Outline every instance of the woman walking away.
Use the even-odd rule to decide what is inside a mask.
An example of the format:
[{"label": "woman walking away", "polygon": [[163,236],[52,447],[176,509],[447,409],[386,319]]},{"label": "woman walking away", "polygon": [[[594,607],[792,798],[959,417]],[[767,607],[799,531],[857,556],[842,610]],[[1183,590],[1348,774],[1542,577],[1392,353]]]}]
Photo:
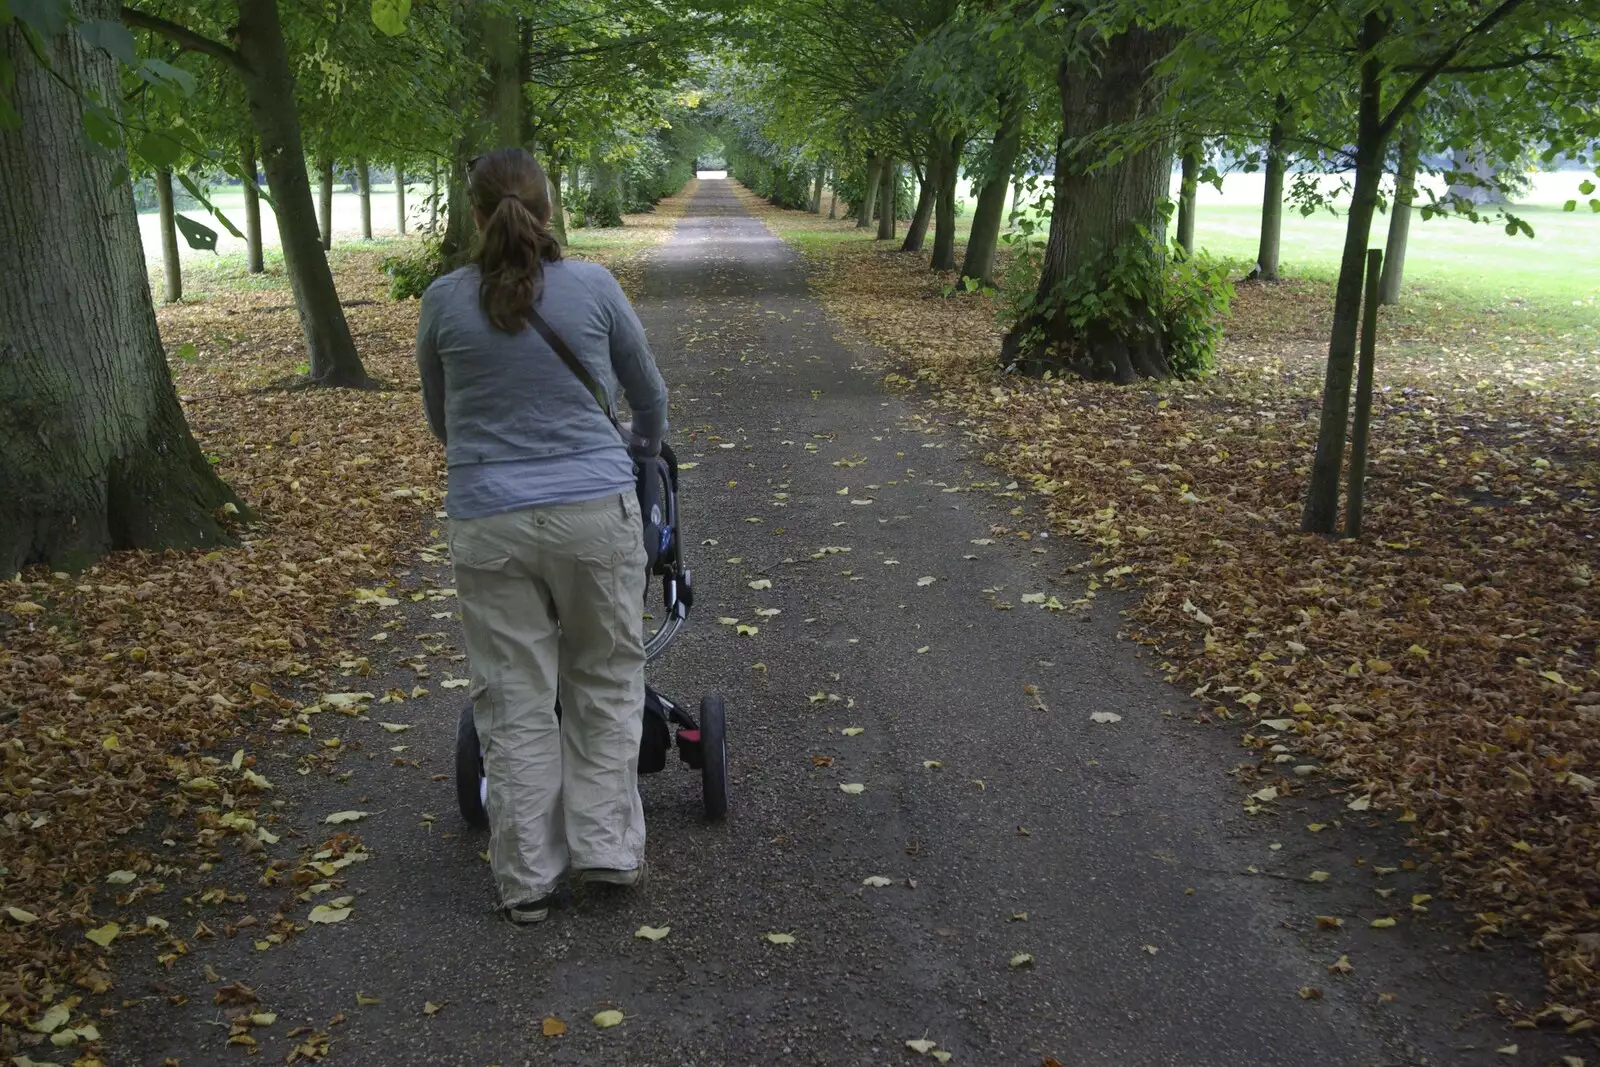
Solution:
[{"label": "woman walking away", "polygon": [[[502,149],[479,158],[470,167],[469,190],[482,247],[472,264],[434,281],[423,297],[416,350],[427,418],[447,451],[449,539],[471,671],[475,726],[484,752],[491,831],[490,860],[502,907],[516,923],[539,922],[569,865],[581,880],[635,886],[644,875],[645,827],[636,778],[644,699],[642,618],[646,565],[632,456],[658,452],[666,424],[666,391],[638,319],[612,274],[597,264],[565,260],[548,227],[551,207],[546,176],[534,158],[520,149]],[[633,414],[631,441],[624,441],[609,412],[619,384]]]}]

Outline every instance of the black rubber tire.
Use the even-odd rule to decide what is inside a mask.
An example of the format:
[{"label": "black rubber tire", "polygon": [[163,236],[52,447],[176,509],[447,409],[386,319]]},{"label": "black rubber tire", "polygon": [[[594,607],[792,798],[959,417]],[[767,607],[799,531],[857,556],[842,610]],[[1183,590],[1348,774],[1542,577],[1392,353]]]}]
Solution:
[{"label": "black rubber tire", "polygon": [[474,720],[472,703],[468,703],[462,710],[458,723],[455,757],[455,777],[458,806],[463,819],[470,827],[481,830],[489,828],[489,817],[482,798],[481,785],[483,774],[482,755]]},{"label": "black rubber tire", "polygon": [[728,808],[727,753],[724,702],[721,696],[708,695],[701,699],[699,720],[702,755],[702,779],[705,814],[709,821],[716,822],[725,819]]}]

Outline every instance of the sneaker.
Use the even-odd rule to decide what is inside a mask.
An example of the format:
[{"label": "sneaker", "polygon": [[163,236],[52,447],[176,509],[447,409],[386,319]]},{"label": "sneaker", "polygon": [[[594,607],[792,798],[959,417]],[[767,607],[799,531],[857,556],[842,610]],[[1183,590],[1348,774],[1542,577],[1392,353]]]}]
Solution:
[{"label": "sneaker", "polygon": [[507,919],[515,924],[528,925],[544,921],[548,916],[551,897],[546,897],[538,900],[520,903],[505,909],[504,913]]},{"label": "sneaker", "polygon": [[646,872],[646,864],[642,859],[636,868],[626,870],[597,868],[584,869],[577,872],[577,880],[582,883],[596,883],[626,887],[636,887],[644,883]]}]

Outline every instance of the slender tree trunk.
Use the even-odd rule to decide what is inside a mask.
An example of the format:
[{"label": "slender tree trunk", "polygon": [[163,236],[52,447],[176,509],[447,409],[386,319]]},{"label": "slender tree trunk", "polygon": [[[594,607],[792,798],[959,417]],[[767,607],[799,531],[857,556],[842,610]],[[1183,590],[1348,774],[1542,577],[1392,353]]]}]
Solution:
[{"label": "slender tree trunk", "polygon": [[1264,174],[1264,188],[1257,265],[1252,275],[1264,281],[1278,281],[1279,271],[1284,182],[1287,162],[1286,142],[1290,131],[1293,114],[1285,96],[1280,93],[1277,100],[1275,117],[1269,132]]},{"label": "slender tree trunk", "polygon": [[1362,52],[1368,56],[1362,67],[1356,155],[1356,176],[1336,292],[1317,446],[1301,524],[1305,533],[1336,534],[1341,471],[1347,439],[1351,385],[1355,362],[1367,247],[1382,178],[1385,138],[1380,119],[1382,66],[1374,53],[1385,34],[1380,11],[1366,15],[1361,37]]},{"label": "slender tree trunk", "polygon": [[1403,129],[1400,142],[1395,186],[1382,269],[1379,303],[1393,305],[1400,303],[1409,231],[1416,192],[1415,182],[1420,152],[1420,129],[1416,122],[1408,122]]},{"label": "slender tree trunk", "polygon": [[293,88],[276,0],[237,0],[239,18],[236,33],[246,99],[262,145],[263,163],[274,201],[286,272],[290,279],[308,351],[309,381],[322,385],[366,386],[369,382],[348,327],[317,230]]},{"label": "slender tree trunk", "polygon": [[934,238],[930,268],[935,271],[955,270],[955,195],[959,175],[960,153],[965,139],[960,133],[947,137],[935,136],[938,176],[936,181]]},{"label": "slender tree trunk", "polygon": [[437,157],[432,157],[430,164],[429,194],[429,235],[437,235],[439,231],[438,223],[440,202],[442,197],[439,162]]},{"label": "slender tree trunk", "polygon": [[441,254],[446,268],[452,270],[464,264],[469,256],[473,232],[467,180],[467,166],[471,150],[470,134],[463,133],[454,140],[452,157],[446,161],[448,169],[446,176],[446,215],[444,233],[441,242]]},{"label": "slender tree trunk", "polygon": [[1009,93],[1002,96],[999,109],[1000,119],[993,141],[988,170],[976,206],[961,271],[962,278],[973,278],[985,284],[992,284],[992,277],[1007,192],[1016,158],[1020,150],[1022,126],[1022,110],[1019,102]]},{"label": "slender tree trunk", "polygon": [[819,164],[815,176],[812,193],[808,209],[811,214],[820,214],[822,194],[825,180],[826,168],[824,164]]},{"label": "slender tree trunk", "polygon": [[330,155],[319,156],[319,202],[320,244],[324,251],[331,250],[332,240],[332,218],[334,187],[334,162]]},{"label": "slender tree trunk", "polygon": [[879,214],[877,240],[893,240],[896,233],[897,199],[900,173],[899,164],[892,160],[886,160],[883,177],[880,184]]},{"label": "slender tree trunk", "polygon": [[1352,431],[1350,470],[1345,531],[1345,537],[1360,537],[1362,530],[1375,356],[1380,277],[1383,255],[1379,250],[1370,249],[1367,257],[1361,327],[1354,421]]},{"label": "slender tree trunk", "polygon": [[857,228],[866,228],[871,225],[875,211],[876,199],[884,161],[874,153],[869,153],[868,157],[865,184],[861,201],[857,206]]},{"label": "slender tree trunk", "polygon": [[182,275],[176,226],[172,174],[171,170],[163,168],[157,171],[155,177],[164,272],[164,284],[163,299],[165,303],[174,303],[182,300]]},{"label": "slender tree trunk", "polygon": [[394,168],[394,180],[396,195],[396,233],[401,236],[405,236],[407,225],[406,196],[406,180],[402,164],[395,163]]},{"label": "slender tree trunk", "polygon": [[829,204],[828,219],[831,221],[837,218],[836,210],[837,208],[837,192],[836,188],[837,176],[837,171],[835,167],[834,174],[834,181],[829,183]]},{"label": "slender tree trunk", "polygon": [[922,252],[933,213],[936,190],[933,168],[929,166],[919,169],[919,196],[901,250],[905,252]]},{"label": "slender tree trunk", "polygon": [[242,183],[246,224],[247,268],[249,274],[260,274],[264,272],[264,260],[259,190],[257,185],[258,173],[254,134],[246,133],[241,141],[241,169],[247,179]]},{"label": "slender tree trunk", "polygon": [[1084,140],[1106,128],[1159,112],[1168,88],[1161,75],[1153,72],[1172,44],[1172,30],[1132,27],[1095,46],[1095,55],[1066,57],[1057,71],[1063,125],[1056,155],[1053,210],[1035,308],[1008,333],[1002,345],[1001,363],[1032,374],[1069,369],[1087,377],[1125,382],[1170,374],[1158,309],[1136,305],[1117,317],[1076,322],[1059,307],[1057,289],[1065,280],[1087,270],[1117,249],[1148,238],[1158,253],[1167,246],[1161,205],[1169,199],[1173,151],[1168,143],[1152,142],[1108,165],[1103,153],[1083,148]]},{"label": "slender tree trunk", "polygon": [[357,188],[360,206],[361,230],[362,239],[369,241],[373,239],[371,200],[371,188],[370,169],[366,157],[358,157],[356,163]]},{"label": "slender tree trunk", "polygon": [[562,169],[560,165],[552,161],[547,171],[551,209],[550,229],[564,249],[568,244],[562,188]]},{"label": "slender tree trunk", "polygon": [[[216,476],[189,432],[158,334],[130,184],[115,177],[124,154],[93,147],[83,134],[83,99],[116,100],[121,94],[119,65],[112,55],[71,31],[38,41],[50,69],[41,66],[15,24],[0,29],[0,53],[10,57],[15,83],[6,89],[21,124],[0,131],[0,319],[5,325],[0,374],[0,572],[9,576],[36,562],[57,570],[78,570],[109,550],[187,548],[227,542],[215,510],[238,500]],[[76,21],[116,20],[120,7],[114,0],[76,0],[70,5]]]},{"label": "slender tree trunk", "polygon": [[1013,182],[1012,189],[1011,209],[1008,218],[1008,226],[1014,226],[1024,210],[1023,202],[1024,188],[1023,176],[1019,173]]},{"label": "slender tree trunk", "polygon": [[1198,176],[1201,162],[1199,145],[1191,143],[1185,147],[1181,159],[1180,193],[1176,241],[1185,256],[1192,256],[1194,249],[1194,229]]}]

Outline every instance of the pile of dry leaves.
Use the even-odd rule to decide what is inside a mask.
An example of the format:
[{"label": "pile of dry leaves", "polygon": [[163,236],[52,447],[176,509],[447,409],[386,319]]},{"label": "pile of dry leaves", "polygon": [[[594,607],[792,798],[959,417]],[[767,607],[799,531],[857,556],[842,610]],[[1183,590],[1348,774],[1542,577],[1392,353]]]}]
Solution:
[{"label": "pile of dry leaves", "polygon": [[[336,254],[338,285],[367,371],[390,385],[380,391],[262,389],[293,374],[304,353],[297,315],[283,278],[256,279],[158,312],[191,429],[222,475],[262,520],[238,531],[238,546],[207,553],[118,553],[79,575],[32,572],[0,586],[0,713],[4,774],[0,807],[0,1053],[7,1057],[40,1047],[89,1067],[99,1063],[93,996],[112,988],[111,954],[143,950],[162,960],[191,950],[195,935],[169,928],[160,912],[180,907],[175,882],[238,850],[258,855],[274,837],[273,782],[258,770],[254,754],[273,726],[301,706],[286,691],[351,666],[345,630],[354,602],[382,594],[393,567],[420,545],[440,499],[443,456],[423,422],[413,358],[417,302],[390,302],[376,250]],[[628,257],[670,231],[679,204],[629,222],[634,231],[599,246],[626,280]]]},{"label": "pile of dry leaves", "polygon": [[1365,540],[1325,540],[1296,530],[1314,446],[1326,335],[1326,295],[1304,285],[1242,286],[1217,374],[1207,380],[1122,387],[1002,376],[994,302],[967,294],[947,299],[922,258],[814,232],[850,226],[774,209],[750,197],[746,203],[781,233],[802,238],[820,295],[831,311],[888,350],[1005,470],[1038,493],[1056,525],[1095,546],[1096,584],[1137,583],[1143,595],[1129,626],[1168,657],[1171,677],[1205,703],[1205,716],[1255,723],[1246,743],[1260,750],[1258,798],[1334,791],[1356,817],[1407,823],[1412,845],[1437,862],[1477,937],[1532,935],[1543,947],[1551,997],[1567,1006],[1539,1021],[1586,1029],[1600,1013],[1600,601],[1594,515],[1600,510],[1600,337],[1594,331],[1522,344],[1514,337],[1486,336],[1459,345],[1448,333],[1417,326],[1389,334],[1380,350]]}]

